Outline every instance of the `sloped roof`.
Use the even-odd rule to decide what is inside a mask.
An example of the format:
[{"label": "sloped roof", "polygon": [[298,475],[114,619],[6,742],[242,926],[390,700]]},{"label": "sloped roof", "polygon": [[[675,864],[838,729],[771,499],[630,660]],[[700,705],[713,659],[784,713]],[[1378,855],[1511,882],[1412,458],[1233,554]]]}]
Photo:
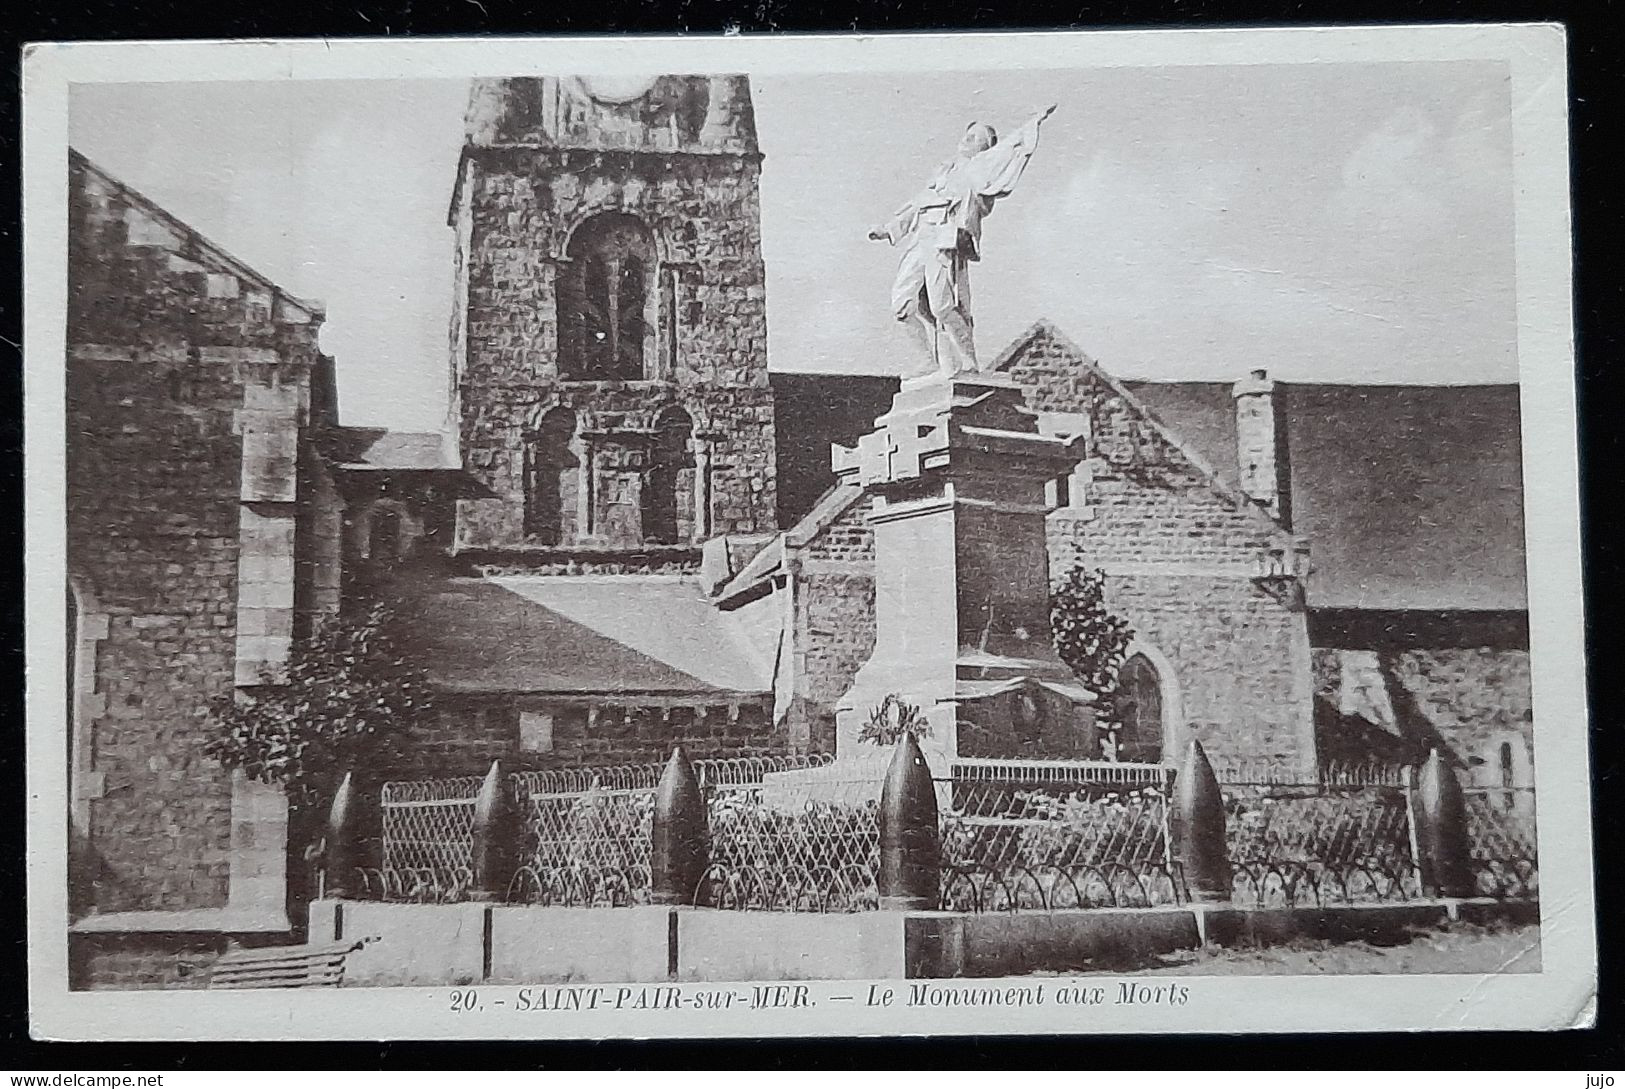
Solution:
[{"label": "sloped roof", "polygon": [[754,647],[741,623],[707,603],[696,580],[669,576],[496,576],[443,578],[401,587],[408,652],[426,665],[435,684],[452,691],[480,693],[700,695],[710,693],[764,694],[771,691],[774,647]]},{"label": "sloped roof", "polygon": [[[1523,610],[1527,607],[1518,387],[1511,385],[1451,386],[1379,386],[1278,383],[1275,409],[1284,419],[1294,530],[1310,541],[1312,570],[1308,584],[1309,606],[1319,609],[1442,610]],[[1130,381],[1124,383],[1170,427],[1206,456],[1219,475],[1234,484],[1238,476],[1234,406],[1230,383]]]},{"label": "sloped roof", "polygon": [[1278,388],[1278,411],[1285,411],[1295,528],[1310,539],[1313,571],[1307,587],[1313,608],[1440,610],[1522,610],[1527,608],[1519,401],[1517,386],[1353,386],[1291,385]]},{"label": "sloped roof", "polygon": [[155,229],[153,241],[163,240],[165,248],[216,271],[231,274],[272,295],[282,307],[297,311],[303,320],[320,320],[326,316],[322,304],[293,295],[146,196],[95,164],[78,151],[69,148],[70,169],[80,187],[92,182],[103,190],[117,195],[127,210],[142,218]]},{"label": "sloped roof", "polygon": [[1180,435],[1186,444],[1200,454],[1218,477],[1230,487],[1239,488],[1239,478],[1233,382],[1163,382],[1140,380],[1123,380],[1122,384],[1159,418]]},{"label": "sloped roof", "polygon": [[831,484],[799,521],[775,537],[717,592],[717,603],[724,605],[738,602],[742,597],[758,590],[765,579],[783,569],[786,547],[797,548],[807,545],[826,528],[838,520],[865,495],[864,489],[852,483],[837,481]]},{"label": "sloped roof", "polygon": [[340,446],[339,463],[343,468],[359,470],[456,470],[462,468],[450,455],[449,444],[445,436],[439,433],[419,432],[399,432],[376,428],[345,427],[336,429],[336,438]]}]

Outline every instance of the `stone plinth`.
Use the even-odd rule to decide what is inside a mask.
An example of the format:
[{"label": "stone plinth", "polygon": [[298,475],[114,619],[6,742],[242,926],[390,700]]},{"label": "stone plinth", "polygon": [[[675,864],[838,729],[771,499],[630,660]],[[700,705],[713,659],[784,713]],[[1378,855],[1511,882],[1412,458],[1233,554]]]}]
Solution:
[{"label": "stone plinth", "polygon": [[874,495],[876,648],[837,707],[837,751],[844,759],[868,751],[856,738],[873,709],[891,692],[922,709],[932,726],[921,747],[936,771],[958,756],[1069,756],[1086,750],[1094,719],[1087,707],[1093,699],[1056,655],[1050,637],[1045,484],[1072,471],[1083,456],[1082,442],[1043,436],[1016,383],[995,375],[966,375],[904,382],[890,409],[855,449],[835,448],[835,472]]}]

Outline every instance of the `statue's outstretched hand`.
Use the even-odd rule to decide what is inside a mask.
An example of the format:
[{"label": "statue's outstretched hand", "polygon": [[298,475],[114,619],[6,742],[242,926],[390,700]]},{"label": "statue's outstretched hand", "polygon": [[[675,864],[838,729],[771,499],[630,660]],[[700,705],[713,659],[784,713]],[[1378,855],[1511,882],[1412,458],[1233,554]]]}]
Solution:
[{"label": "statue's outstretched hand", "polygon": [[890,239],[889,231],[884,227],[876,227],[869,231],[867,236],[869,240],[879,241]]},{"label": "statue's outstretched hand", "polygon": [[1037,111],[1037,118],[1041,121],[1047,119],[1050,115],[1054,113],[1058,106],[1058,103],[1052,103]]}]

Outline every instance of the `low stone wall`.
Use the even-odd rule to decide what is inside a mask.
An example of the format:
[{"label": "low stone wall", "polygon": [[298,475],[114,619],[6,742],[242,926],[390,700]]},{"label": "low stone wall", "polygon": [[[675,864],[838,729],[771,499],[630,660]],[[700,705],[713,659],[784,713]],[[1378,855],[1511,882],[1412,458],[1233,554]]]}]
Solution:
[{"label": "low stone wall", "polygon": [[1195,912],[1187,908],[1150,908],[973,914],[925,913],[909,917],[906,924],[907,978],[999,977],[1023,975],[1039,971],[1058,972],[1130,968],[1144,965],[1160,954],[1201,946],[1201,929]]},{"label": "low stone wall", "polygon": [[286,918],[204,910],[193,912],[120,913],[87,917],[72,924],[68,933],[69,989],[192,989],[206,986],[213,963],[230,947],[252,948],[284,944],[291,940]]},{"label": "low stone wall", "polygon": [[72,934],[69,939],[69,987],[74,990],[101,989],[186,989],[204,987],[209,968],[228,947],[228,939],[222,935],[178,934]]},{"label": "low stone wall", "polygon": [[1538,921],[1538,904],[1521,902],[1441,900],[1322,908],[1270,909],[1200,906],[974,914],[949,912],[812,914],[653,907],[597,909],[471,904],[389,904],[325,901],[311,905],[310,941],[371,938],[346,966],[346,984],[363,986],[525,983],[940,978],[994,978],[1042,972],[1129,971],[1152,964],[1157,955],[1214,944],[1228,946],[1277,944],[1302,939],[1401,944],[1411,932],[1456,921]]},{"label": "low stone wall", "polygon": [[906,932],[909,916],[891,912],[866,912],[833,914],[700,910],[677,912],[676,978],[683,981],[905,978]]},{"label": "low stone wall", "polygon": [[488,905],[473,903],[445,904],[402,904],[355,901],[313,903],[309,941],[314,944],[330,940],[376,938],[347,959],[345,980],[377,985],[459,985],[481,981],[489,976],[488,947],[491,909]]},{"label": "low stone wall", "polygon": [[669,979],[674,919],[670,908],[640,907],[612,909],[518,906],[498,906],[491,908],[490,979],[498,981],[523,982],[637,982]]}]

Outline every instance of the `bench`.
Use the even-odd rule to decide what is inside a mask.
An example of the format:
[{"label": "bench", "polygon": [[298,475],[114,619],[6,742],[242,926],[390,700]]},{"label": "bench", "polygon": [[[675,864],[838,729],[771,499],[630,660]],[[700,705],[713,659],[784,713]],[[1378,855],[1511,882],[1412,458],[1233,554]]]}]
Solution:
[{"label": "bench", "polygon": [[303,987],[336,987],[342,983],[347,955],[363,947],[364,940],[356,939],[322,944],[233,950],[222,955],[211,968],[208,984],[209,989],[286,988]]}]

